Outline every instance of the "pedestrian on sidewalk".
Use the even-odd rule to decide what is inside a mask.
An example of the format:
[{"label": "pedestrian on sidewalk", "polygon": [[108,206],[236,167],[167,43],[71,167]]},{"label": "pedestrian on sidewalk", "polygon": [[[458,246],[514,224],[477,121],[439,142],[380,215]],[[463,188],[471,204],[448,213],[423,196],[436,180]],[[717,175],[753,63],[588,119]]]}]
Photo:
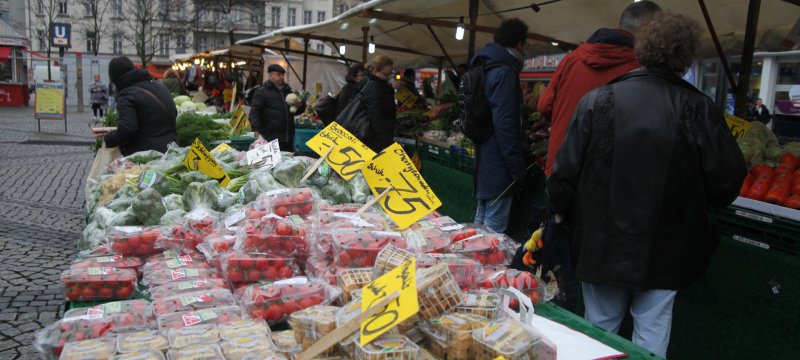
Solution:
[{"label": "pedestrian on sidewalk", "polygon": [[628,308],[634,321],[633,342],[661,357],[666,357],[672,322],[672,313],[676,292],[689,286],[705,274],[719,242],[719,236],[709,222],[709,208],[726,208],[736,199],[747,171],[743,155],[725,123],[723,113],[712,100],[681,78],[696,56],[702,31],[698,23],[682,15],[661,11],[636,36],[635,55],[643,67],[619,77],[607,85],[591,91],[580,100],[571,118],[564,141],[556,156],[553,173],[547,180],[547,192],[550,206],[573,231],[571,245],[575,252],[576,278],[581,279],[586,319],[610,332],[617,332]]},{"label": "pedestrian on sidewalk", "polygon": [[103,121],[103,114],[108,104],[109,94],[107,85],[101,81],[101,75],[98,73],[94,73],[94,82],[90,87],[90,95],[94,119],[93,117],[94,122]]},{"label": "pedestrian on sidewalk", "polygon": [[95,136],[103,136],[107,147],[119,147],[123,155],[127,156],[138,151],[151,150],[166,152],[169,143],[177,142],[176,124],[177,110],[171,94],[165,85],[153,79],[147,71],[136,69],[130,59],[123,56],[112,59],[109,65],[109,76],[117,92],[117,109],[119,116],[119,123],[117,128],[107,133],[100,131],[95,132]]}]

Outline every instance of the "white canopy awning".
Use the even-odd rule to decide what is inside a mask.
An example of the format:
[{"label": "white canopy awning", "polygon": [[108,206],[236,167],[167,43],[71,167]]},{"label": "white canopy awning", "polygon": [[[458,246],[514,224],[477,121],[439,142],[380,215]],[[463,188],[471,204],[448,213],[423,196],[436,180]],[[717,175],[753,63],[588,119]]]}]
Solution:
[{"label": "white canopy awning", "polygon": [[[434,65],[448,54],[455,64],[467,61],[469,33],[461,40],[455,40],[456,25],[463,16],[465,24],[469,23],[469,0],[375,0],[357,6],[339,16],[317,24],[287,27],[256,37],[239,41],[240,44],[274,45],[288,38],[305,38],[324,41],[336,51],[341,44],[346,46],[345,57],[361,61],[364,27],[369,27],[368,39],[374,39],[378,53],[386,53],[402,65]],[[529,25],[531,44],[528,50],[530,56],[562,52],[571,45],[579,44],[600,27],[616,27],[621,12],[632,0],[569,0],[540,2],[540,11],[533,12],[530,0],[481,0],[479,4],[477,24],[480,28],[476,35],[476,50],[492,40],[492,32],[503,20],[514,17],[520,18]],[[784,42],[794,24],[800,20],[800,7],[787,2],[774,0],[762,3],[759,16],[756,51],[792,50]],[[731,56],[741,52],[748,9],[748,0],[705,0],[710,17],[724,49]],[[697,0],[657,1],[662,8],[693,18],[707,28]],[[702,55],[706,57],[716,56],[709,34],[706,30]],[[507,12],[502,11],[522,7],[523,9]]]}]

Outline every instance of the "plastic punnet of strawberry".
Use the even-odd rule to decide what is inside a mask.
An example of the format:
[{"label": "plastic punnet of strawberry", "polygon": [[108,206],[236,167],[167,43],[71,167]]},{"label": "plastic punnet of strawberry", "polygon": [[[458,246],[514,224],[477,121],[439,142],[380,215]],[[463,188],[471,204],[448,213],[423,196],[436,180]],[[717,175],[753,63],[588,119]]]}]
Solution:
[{"label": "plastic punnet of strawberry", "polygon": [[[512,269],[508,269],[490,274],[488,278],[479,280],[482,283],[487,281],[491,283],[495,289],[499,289],[513,287],[520,291],[531,299],[531,302],[535,305],[544,299],[545,291],[545,283],[533,274],[529,272]],[[512,298],[509,303],[510,308],[515,308],[519,305],[518,300]]]},{"label": "plastic punnet of strawberry", "polygon": [[252,254],[241,252],[233,252],[227,254],[222,257],[221,262],[224,277],[234,289],[253,283],[264,282],[272,282],[278,280],[291,278],[300,274],[300,270],[293,258],[280,257],[264,254]]},{"label": "plastic punnet of strawberry", "polygon": [[153,310],[156,316],[164,315],[164,314],[224,306],[232,306],[237,304],[232,294],[228,289],[213,289],[209,290],[204,290],[188,293],[175,295],[153,301]]},{"label": "plastic punnet of strawberry", "polygon": [[228,287],[226,281],[220,278],[202,278],[200,279],[172,282],[150,288],[149,291],[149,295],[151,299],[156,300],[172,296],[200,291],[206,291],[214,289],[227,289]]},{"label": "plastic punnet of strawberry", "polygon": [[290,315],[296,311],[320,304],[327,305],[339,298],[341,294],[341,290],[328,284],[321,280],[302,277],[290,278],[269,284],[247,286],[236,290],[235,295],[237,299],[252,317],[265,319],[270,324],[278,323],[286,320]]},{"label": "plastic punnet of strawberry", "polygon": [[239,229],[234,249],[243,252],[265,254],[270,254],[280,257],[292,257],[309,254],[310,248],[308,242],[308,236],[311,232],[308,223],[300,217],[293,216],[287,219],[280,219],[268,216],[259,220],[247,220]]},{"label": "plastic punnet of strawberry", "polygon": [[138,278],[137,271],[130,269],[119,269],[108,267],[92,267],[88,268],[70,269],[64,271],[61,276],[62,283],[64,284],[65,298],[70,301],[126,300],[132,297],[135,289]]},{"label": "plastic punnet of strawberry", "polygon": [[329,257],[333,257],[333,232],[338,229],[355,229],[378,230],[383,230],[387,228],[386,218],[381,215],[373,213],[356,214],[349,212],[319,211],[314,220],[314,234],[312,242],[312,249],[322,256]]},{"label": "plastic punnet of strawberry", "polygon": [[222,271],[221,260],[222,256],[232,251],[236,241],[237,237],[235,232],[225,229],[227,230],[219,230],[206,236],[201,243],[197,246],[197,250],[202,253],[206,260],[219,271]]},{"label": "plastic punnet of strawberry", "polygon": [[175,238],[183,241],[176,241],[173,246],[178,246],[180,243],[180,248],[186,250],[191,250],[196,251],[196,247],[201,243],[203,239],[217,228],[222,226],[220,219],[220,214],[216,211],[204,208],[199,208],[191,211],[184,216],[183,224],[179,226],[174,226],[172,230]]},{"label": "plastic punnet of strawberry", "polygon": [[157,253],[161,251],[160,244],[164,243],[172,239],[172,234],[169,227],[158,226],[154,227],[128,226],[116,226],[108,229],[107,234],[108,245],[111,252],[118,255],[127,256],[148,256]]},{"label": "plastic punnet of strawberry", "polygon": [[164,331],[173,328],[186,327],[201,324],[215,324],[242,320],[247,317],[240,306],[223,306],[193,311],[187,311],[183,312],[169,313],[159,316],[157,320],[159,330]]},{"label": "plastic punnet of strawberry", "polygon": [[405,240],[400,233],[395,232],[362,230],[343,229],[334,231],[333,237],[334,237],[333,247],[335,256],[336,265],[342,267],[372,267],[379,252],[388,245],[392,245],[400,249],[407,249],[407,245]]},{"label": "plastic punnet of strawberry", "polygon": [[454,243],[447,247],[446,252],[457,254],[479,261],[482,265],[494,265],[507,264],[513,254],[509,254],[509,247],[507,238],[501,234],[480,234]]}]

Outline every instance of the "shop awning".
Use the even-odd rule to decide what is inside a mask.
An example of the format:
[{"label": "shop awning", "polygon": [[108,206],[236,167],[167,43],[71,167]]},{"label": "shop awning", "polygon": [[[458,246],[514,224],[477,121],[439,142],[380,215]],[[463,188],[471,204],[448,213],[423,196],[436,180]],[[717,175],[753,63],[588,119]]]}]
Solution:
[{"label": "shop awning", "polygon": [[0,46],[0,61],[4,61],[2,62],[8,61],[11,51],[12,48],[8,46]]},{"label": "shop awning", "polygon": [[[465,25],[469,26],[469,0],[375,0],[357,6],[339,16],[317,24],[283,28],[263,35],[237,42],[264,45],[278,44],[286,38],[303,38],[324,41],[336,51],[341,45],[345,46],[345,57],[360,60],[364,41],[362,28],[369,26],[368,39],[373,39],[379,53],[386,53],[400,63],[410,65],[437,64],[439,58],[450,58],[456,63],[465,62],[468,51],[469,29],[462,40],[455,40],[456,25],[463,16]],[[583,0],[541,1],[537,6],[538,12],[531,9],[531,0],[484,0],[478,2],[476,50],[492,39],[492,30],[505,19],[517,17],[529,24],[529,56],[564,52],[584,40],[599,27],[616,27],[621,12],[632,0],[609,0],[605,1]],[[760,51],[787,51],[785,39],[790,36],[791,28],[798,20],[799,7],[787,1],[762,2],[759,17],[756,49]],[[741,52],[749,0],[705,0],[712,21],[726,53],[736,55]],[[699,22],[705,30],[706,26],[698,0],[671,0],[658,2],[662,8],[685,15]],[[706,30],[701,57],[716,57],[708,32]]]}]

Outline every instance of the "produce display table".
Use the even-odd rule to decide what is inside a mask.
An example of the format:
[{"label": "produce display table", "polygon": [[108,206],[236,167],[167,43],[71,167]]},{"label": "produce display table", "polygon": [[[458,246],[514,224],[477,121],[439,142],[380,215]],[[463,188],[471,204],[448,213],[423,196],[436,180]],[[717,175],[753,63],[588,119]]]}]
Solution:
[{"label": "produce display table", "polygon": [[716,228],[721,234],[729,236],[735,240],[761,248],[782,251],[800,257],[800,211],[759,201],[739,197],[732,205],[725,209],[712,211],[711,216]]},{"label": "produce display table", "polygon": [[548,302],[535,306],[535,314],[564,325],[574,330],[579,331],[596,340],[627,355],[626,359],[662,359],[660,357],[616,334],[611,333],[593,324],[581,317],[552,303]]}]

